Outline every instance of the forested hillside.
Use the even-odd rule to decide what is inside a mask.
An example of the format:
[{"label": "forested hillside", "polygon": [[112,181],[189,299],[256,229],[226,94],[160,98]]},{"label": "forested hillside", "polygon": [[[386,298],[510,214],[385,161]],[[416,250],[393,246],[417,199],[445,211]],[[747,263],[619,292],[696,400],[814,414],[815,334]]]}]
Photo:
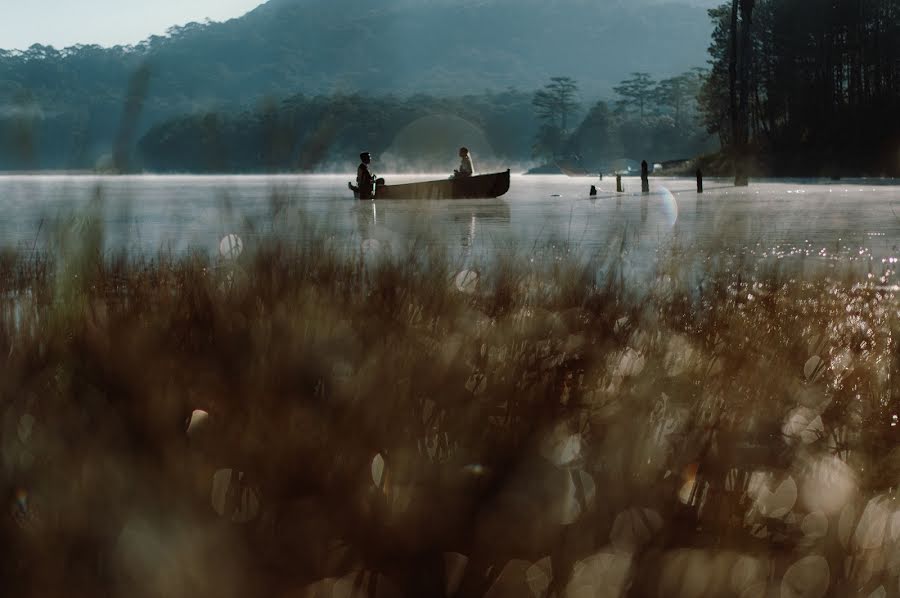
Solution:
[{"label": "forested hillside", "polygon": [[328,94],[461,96],[514,89],[531,92],[555,74],[579,79],[587,103],[607,93],[633,70],[665,76],[703,64],[711,25],[702,8],[688,3],[505,0],[454,1],[272,0],[244,16],[224,23],[188,24],[134,46],[107,49],[86,45],[61,50],[38,45],[24,51],[0,51],[0,168],[93,168],[99,161],[113,162],[154,124],[176,116],[221,111],[257,110],[266,97],[279,101],[300,93],[310,96]]},{"label": "forested hillside", "polygon": [[[578,83],[568,79],[563,99],[556,81],[533,93],[512,91],[452,97],[439,97],[420,94],[411,97],[347,95],[311,96],[299,95],[241,112],[205,112],[176,117],[153,127],[140,141],[138,154],[142,168],[165,172],[286,172],[345,171],[354,169],[359,151],[366,150],[375,153],[378,171],[450,171],[456,164],[456,149],[464,144],[472,150],[481,171],[506,168],[525,169],[529,163],[548,164],[576,157],[584,167],[595,169],[608,162],[625,157],[665,160],[692,156],[712,148],[711,140],[701,129],[694,97],[700,78],[693,72],[656,83],[643,75],[644,114],[638,108],[640,95],[618,95],[620,100],[611,105],[601,100],[592,105],[578,101]],[[635,93],[633,80],[626,80],[619,91]],[[568,114],[562,115],[558,106],[567,103]],[[683,86],[676,94],[672,86]]]},{"label": "forested hillside", "polygon": [[444,98],[420,95],[410,98],[390,96],[373,97],[356,94],[306,97],[299,95],[241,112],[212,112],[184,115],[154,126],[140,142],[139,155],[144,169],[166,172],[302,172],[354,169],[361,151],[370,150],[375,153],[379,171],[450,169],[455,165],[457,147],[468,144],[476,155],[489,161],[478,164],[486,167],[492,162],[498,167],[511,161],[521,163],[530,158],[529,150],[537,127],[529,94],[520,91],[466,97]]}]

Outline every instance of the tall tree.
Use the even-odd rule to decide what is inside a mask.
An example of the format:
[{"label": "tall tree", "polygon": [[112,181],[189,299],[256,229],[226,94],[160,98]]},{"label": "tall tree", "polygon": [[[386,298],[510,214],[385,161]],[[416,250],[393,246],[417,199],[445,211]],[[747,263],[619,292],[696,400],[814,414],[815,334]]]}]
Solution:
[{"label": "tall tree", "polygon": [[653,99],[660,107],[668,109],[674,120],[676,126],[680,126],[686,113],[696,101],[704,73],[703,69],[696,69],[677,76],[661,80],[653,91]]},{"label": "tall tree", "polygon": [[532,102],[537,116],[542,123],[535,143],[534,150],[535,156],[550,157],[559,152],[569,133],[569,127],[570,119],[579,107],[577,100],[578,85],[576,81],[569,77],[553,77],[550,82],[534,94]]},{"label": "tall tree", "polygon": [[733,131],[731,124],[729,55],[731,26],[729,5],[725,4],[709,10],[708,14],[714,25],[711,43],[708,49],[711,67],[703,79],[697,99],[703,122],[708,133],[717,136],[723,149],[730,148]]},{"label": "tall tree", "polygon": [[569,77],[553,77],[549,83],[535,93],[532,103],[536,109],[538,117],[547,124],[555,126],[563,133],[568,132],[569,119],[577,109],[579,105],[576,99],[578,88],[577,82]]},{"label": "tall tree", "polygon": [[613,88],[614,92],[621,97],[618,103],[619,106],[627,109],[631,108],[637,111],[641,119],[645,118],[646,109],[653,98],[653,94],[655,83],[651,76],[647,73],[640,72],[636,72],[631,74],[631,78],[623,81],[617,86]]},{"label": "tall tree", "polygon": [[772,174],[834,175],[842,172],[878,175],[896,175],[900,170],[897,154],[900,124],[895,115],[900,111],[900,0],[840,0],[814,2],[815,10],[810,10],[811,0],[731,0],[709,13],[716,25],[710,49],[711,70],[699,99],[708,131],[718,133],[725,149],[735,160],[736,170],[746,164],[738,160],[751,146],[758,157],[769,157]]},{"label": "tall tree", "polygon": [[741,159],[738,154],[741,137],[739,127],[737,91],[738,81],[738,17],[740,0],[731,0],[731,19],[729,43],[730,48],[729,55],[729,112],[731,124],[731,137],[732,145],[730,149],[735,171],[735,181],[737,185],[738,172],[738,163]]},{"label": "tall tree", "polygon": [[749,97],[753,58],[752,29],[752,17],[755,4],[755,0],[740,0],[741,16],[740,35],[741,39],[740,48],[740,91],[738,125],[739,130],[738,147],[738,158],[735,175],[735,185],[744,186],[748,184],[747,166],[749,138]]}]

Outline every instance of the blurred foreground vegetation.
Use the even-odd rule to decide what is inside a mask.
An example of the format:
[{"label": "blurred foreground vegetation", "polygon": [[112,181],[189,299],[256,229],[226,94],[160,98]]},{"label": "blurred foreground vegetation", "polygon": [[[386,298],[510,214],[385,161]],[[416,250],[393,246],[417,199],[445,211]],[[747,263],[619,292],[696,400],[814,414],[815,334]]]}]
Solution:
[{"label": "blurred foreground vegetation", "polygon": [[886,272],[800,275],[796,263],[753,261],[720,246],[670,248],[646,282],[626,279],[623,247],[610,247],[608,254],[503,257],[463,270],[425,239],[397,251],[313,236],[298,246],[264,238],[232,260],[197,254],[149,258],[101,253],[103,232],[89,226],[78,250],[3,254],[0,264],[0,429],[2,510],[0,575],[6,596],[808,596],[894,596],[900,579],[898,408],[897,301]]}]

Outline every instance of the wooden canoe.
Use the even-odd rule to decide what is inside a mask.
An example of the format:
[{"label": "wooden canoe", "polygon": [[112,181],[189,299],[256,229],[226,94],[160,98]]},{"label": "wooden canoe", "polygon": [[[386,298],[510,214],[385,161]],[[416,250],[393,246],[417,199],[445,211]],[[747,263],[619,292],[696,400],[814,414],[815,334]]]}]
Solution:
[{"label": "wooden canoe", "polygon": [[[429,200],[454,199],[477,199],[496,198],[505,194],[510,189],[510,170],[500,173],[487,174],[461,178],[452,178],[441,180],[392,185],[384,185],[376,186],[375,199],[388,200],[408,200],[412,199]],[[358,189],[350,183],[350,188],[354,194],[354,198],[359,199]]]}]

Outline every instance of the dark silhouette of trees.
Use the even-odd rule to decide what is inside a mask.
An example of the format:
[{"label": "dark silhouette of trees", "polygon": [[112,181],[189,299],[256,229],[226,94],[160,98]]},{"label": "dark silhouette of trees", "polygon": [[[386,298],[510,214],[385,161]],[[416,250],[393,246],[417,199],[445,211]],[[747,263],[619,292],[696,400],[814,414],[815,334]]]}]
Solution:
[{"label": "dark silhouette of trees", "polygon": [[577,100],[578,86],[576,81],[569,77],[552,77],[550,82],[534,94],[532,101],[537,117],[542,123],[538,133],[534,147],[534,154],[538,156],[551,157],[559,152],[569,132],[570,119],[580,106]]},{"label": "dark silhouette of trees", "polygon": [[[345,94],[310,96],[298,94],[281,101],[269,100],[253,110],[202,112],[169,119],[152,127],[138,144],[144,168],[157,171],[222,172],[260,172],[313,171],[338,168],[354,168],[359,149],[366,149],[379,157],[391,149],[392,143],[409,124],[433,115],[453,116],[480,130],[493,151],[493,158],[507,163],[525,161],[537,124],[530,101],[531,94],[511,90],[498,94],[485,94],[452,98],[419,95],[407,98]],[[442,165],[448,167],[454,164],[452,153]]]},{"label": "dark silhouette of trees", "polygon": [[704,73],[701,69],[695,69],[686,73],[659,81],[654,91],[653,99],[660,108],[668,109],[674,119],[676,126],[681,125],[683,119],[692,109],[697,100]]},{"label": "dark silhouette of trees", "polygon": [[536,92],[532,102],[536,109],[538,118],[555,126],[565,133],[568,129],[569,118],[579,107],[576,97],[578,90],[578,85],[571,77],[553,77],[550,82],[542,89]]},{"label": "dark silhouette of trees", "polygon": [[[562,80],[563,85],[551,82],[559,95],[540,113],[533,101],[549,92],[547,87],[534,94],[510,90],[501,93],[445,98],[421,94],[407,98],[348,94],[309,96],[298,94],[281,101],[270,100],[249,111],[207,111],[180,116],[155,125],[141,139],[138,148],[142,167],[153,171],[204,172],[274,172],[353,168],[361,146],[379,156],[395,151],[393,143],[410,123],[435,116],[459,118],[480,130],[493,152],[493,159],[507,165],[529,161],[532,140],[543,149],[540,156],[552,164],[555,158],[577,156],[585,167],[593,168],[623,157],[663,160],[687,157],[708,149],[708,138],[696,117],[696,104],[688,95],[680,100],[680,107],[655,101],[664,94],[653,94],[646,107],[655,115],[640,119],[612,111],[604,100],[595,103],[572,132],[561,128],[571,126],[578,107],[571,92],[578,85],[572,80]],[[682,80],[698,79],[694,72],[677,77]],[[674,115],[678,109],[682,113],[678,121]],[[564,116],[559,112],[563,108],[569,112]]]},{"label": "dark silhouette of trees", "polygon": [[623,81],[612,90],[622,98],[618,103],[619,107],[626,111],[630,109],[637,111],[642,120],[645,116],[645,108],[652,100],[655,87],[655,82],[648,73],[634,72],[630,79]]},{"label": "dark silhouette of trees", "polygon": [[605,101],[597,102],[565,143],[566,156],[579,156],[580,166],[587,168],[601,168],[620,158],[641,159],[645,158],[657,161],[678,160],[711,150],[710,138],[703,128],[699,113],[698,94],[707,74],[700,68],[687,72],[655,82],[647,73],[636,73],[615,87],[619,97],[616,110],[611,110]]},{"label": "dark silhouette of trees", "polygon": [[[715,27],[710,48],[711,69],[699,98],[706,130],[718,136],[727,154],[735,158],[748,154],[766,173],[818,176],[849,174],[900,175],[900,124],[895,116],[900,110],[900,0],[836,0],[827,4],[805,0],[736,0],[710,11]],[[732,38],[733,18],[737,16],[737,34]],[[735,159],[736,168],[748,163]],[[736,47],[739,60],[731,61]],[[735,82],[733,94],[729,84]]]},{"label": "dark silhouette of trees", "polygon": [[739,102],[738,111],[737,157],[735,172],[735,185],[744,186],[748,185],[747,160],[749,137],[749,92],[753,58],[752,35],[752,15],[756,0],[740,0],[741,21],[740,26],[740,52],[739,56],[740,74]]},{"label": "dark silhouette of trees", "polygon": [[730,149],[732,161],[735,165],[735,176],[737,180],[737,163],[744,158],[738,154],[742,147],[740,129],[740,124],[737,98],[739,49],[738,38],[738,17],[740,0],[731,0],[731,18],[729,30],[729,54],[728,58],[729,64],[728,70],[729,76],[729,113],[731,124],[731,135],[732,145]]},{"label": "dark silhouette of trees", "polygon": [[605,101],[598,101],[589,111],[580,125],[576,128],[568,142],[569,153],[579,155],[585,164],[592,165],[615,159],[624,156],[624,149],[619,136],[619,128],[615,116]]},{"label": "dark silhouette of trees", "polygon": [[711,68],[707,73],[701,86],[697,99],[703,123],[708,133],[718,137],[721,147],[730,148],[734,128],[731,123],[731,115],[736,113],[731,107],[731,90],[730,62],[728,53],[731,28],[730,21],[731,8],[726,3],[719,7],[708,11],[710,17],[715,25],[709,49]]},{"label": "dark silhouette of trees", "polygon": [[[707,27],[700,15],[684,17],[684,7],[666,5],[655,8],[654,22],[648,22],[644,8],[625,4],[617,12],[618,28],[597,39],[595,23],[596,7],[581,0],[562,0],[550,3],[533,0],[489,0],[476,8],[449,2],[418,2],[411,0],[384,0],[376,11],[357,0],[270,0],[241,18],[221,23],[190,23],[131,46],[106,47],[79,45],[63,49],[40,45],[22,50],[0,50],[0,107],[14,106],[18,92],[27,91],[43,112],[31,133],[35,168],[92,168],[99,162],[112,164],[123,155],[116,147],[134,73],[145,63],[154,73],[133,131],[137,139],[158,123],[196,112],[229,115],[255,106],[267,96],[280,100],[298,94],[330,96],[364,91],[369,95],[409,97],[420,92],[435,97],[461,96],[489,91],[500,95],[513,84],[527,93],[528,123],[533,119],[530,92],[545,83],[542,69],[549,65],[568,64],[566,73],[578,77],[594,100],[606,87],[596,76],[596,63],[583,57],[613,54],[635,35],[647,40],[639,50],[622,55],[602,69],[605,77],[621,78],[653,57],[662,72],[674,71],[702,61],[701,39]],[[520,106],[516,103],[511,117],[495,114],[497,127],[507,129],[509,142],[498,133],[492,139],[504,145],[519,144],[522,130],[528,141],[518,149],[528,158],[537,128],[517,120]],[[12,117],[12,109],[0,114],[0,145],[13,142],[14,128],[30,121]],[[0,168],[20,167],[22,161],[0,147]],[[573,129],[579,123],[573,114],[563,129]]]}]

